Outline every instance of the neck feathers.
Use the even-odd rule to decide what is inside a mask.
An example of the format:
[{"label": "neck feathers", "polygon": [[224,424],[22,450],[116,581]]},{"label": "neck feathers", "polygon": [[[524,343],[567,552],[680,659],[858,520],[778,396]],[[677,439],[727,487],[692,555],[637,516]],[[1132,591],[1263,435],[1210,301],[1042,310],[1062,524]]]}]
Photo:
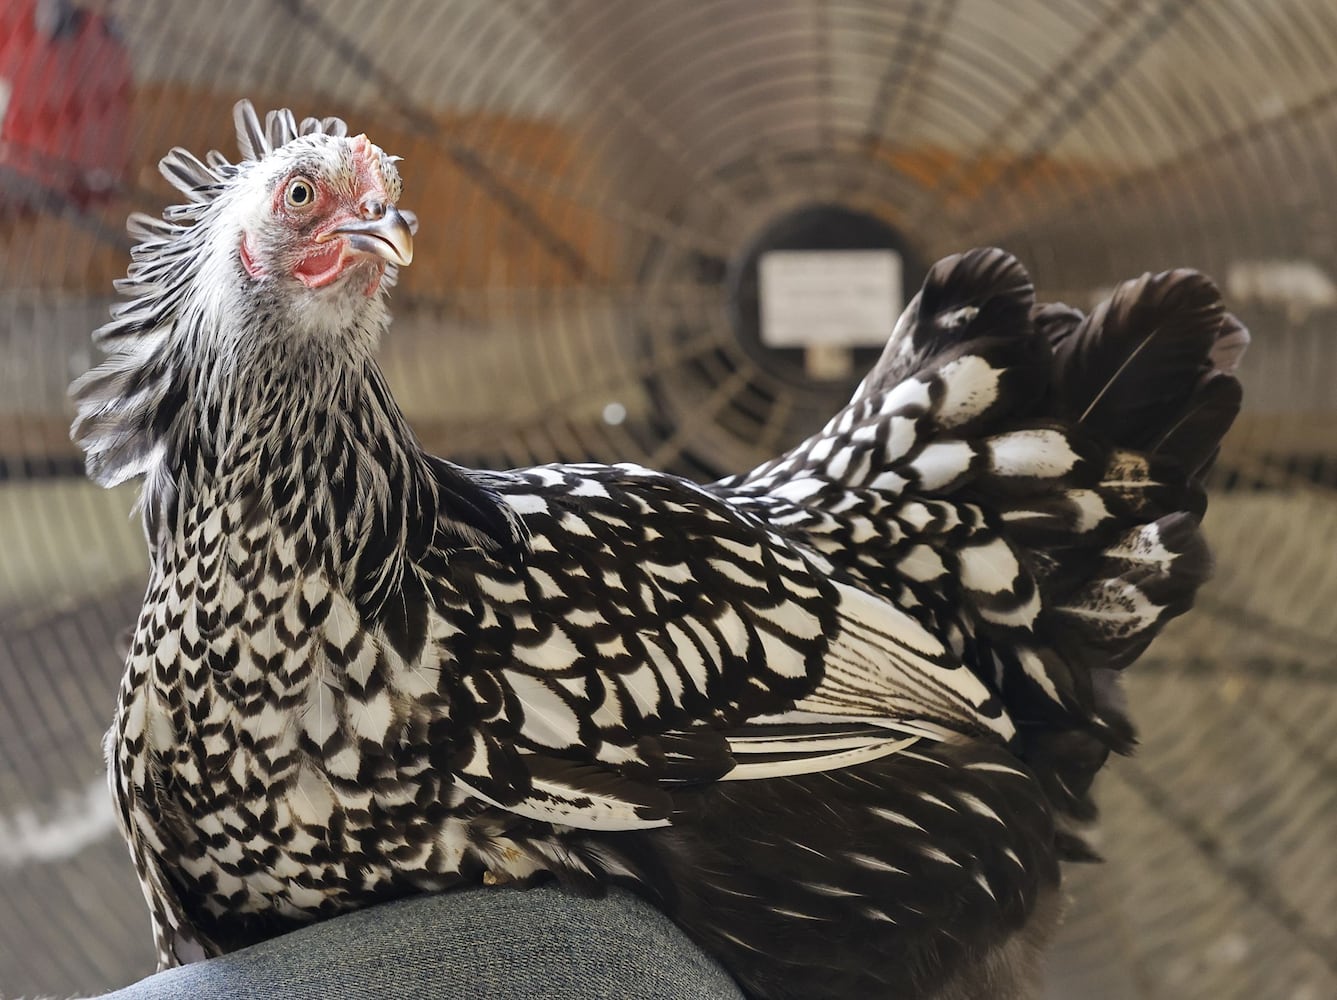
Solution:
[{"label": "neck feathers", "polygon": [[195,347],[165,363],[156,349],[118,352],[75,387],[82,413],[74,431],[88,450],[90,473],[107,485],[145,474],[143,504],[149,542],[162,552],[188,524],[201,523],[202,508],[223,507],[235,512],[233,529],[266,533],[329,561],[368,611],[380,608],[403,583],[405,568],[415,566],[430,552],[472,546],[502,556],[519,552],[521,528],[482,476],[424,453],[370,353],[381,330],[356,326],[330,335],[293,329],[262,304],[232,313],[246,329],[244,339],[186,314],[187,329],[173,331],[174,342]]}]

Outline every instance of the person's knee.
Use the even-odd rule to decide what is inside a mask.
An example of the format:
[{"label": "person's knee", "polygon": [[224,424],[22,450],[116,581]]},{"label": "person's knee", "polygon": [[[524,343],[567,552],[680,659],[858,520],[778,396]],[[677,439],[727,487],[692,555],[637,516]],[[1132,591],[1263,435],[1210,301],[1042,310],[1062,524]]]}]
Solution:
[{"label": "person's knee", "polygon": [[606,997],[621,1000],[741,1000],[742,994],[725,972],[661,913],[632,895],[614,890],[604,899],[584,899],[547,886],[526,891],[491,889],[418,897],[354,912],[219,958],[163,973],[107,996],[104,1000],[217,1000],[245,996],[257,1000],[326,1000],[331,997],[452,998],[456,1000],[589,1000]]}]

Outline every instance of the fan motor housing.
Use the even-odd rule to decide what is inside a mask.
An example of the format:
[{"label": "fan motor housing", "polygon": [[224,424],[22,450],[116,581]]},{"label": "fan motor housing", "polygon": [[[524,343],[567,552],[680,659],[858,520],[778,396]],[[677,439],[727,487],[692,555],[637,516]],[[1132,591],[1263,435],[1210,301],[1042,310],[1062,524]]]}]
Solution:
[{"label": "fan motor housing", "polygon": [[[917,288],[926,271],[911,244],[899,230],[878,216],[838,204],[820,203],[794,209],[772,220],[752,237],[730,263],[726,279],[731,325],[741,349],[759,366],[783,382],[798,386],[810,386],[814,377],[806,361],[804,348],[773,346],[763,339],[760,276],[761,259],[768,253],[779,251],[890,251],[900,256],[903,288]],[[862,374],[875,362],[882,349],[881,345],[851,348],[853,372]],[[883,337],[891,335],[888,327]]]}]

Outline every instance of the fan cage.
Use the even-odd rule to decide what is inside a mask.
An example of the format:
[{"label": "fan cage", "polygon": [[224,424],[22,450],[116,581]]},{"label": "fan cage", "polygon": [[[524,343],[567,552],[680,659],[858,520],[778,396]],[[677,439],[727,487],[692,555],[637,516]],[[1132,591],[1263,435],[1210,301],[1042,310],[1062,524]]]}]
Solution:
[{"label": "fan cage", "polygon": [[[427,446],[466,463],[500,468],[564,460],[636,461],[704,480],[748,467],[797,441],[840,405],[857,377],[805,382],[740,340],[735,275],[760,235],[789,214],[831,205],[886,225],[921,264],[972,245],[1001,244],[1027,263],[1042,297],[1088,308],[1120,278],[1187,265],[1212,273],[1255,338],[1245,363],[1246,407],[1215,471],[1207,526],[1219,567],[1193,614],[1177,623],[1128,676],[1143,747],[1101,776],[1099,845],[1108,862],[1068,872],[1073,906],[1051,960],[1052,997],[1273,997],[1312,1000],[1337,994],[1336,741],[1337,445],[1333,187],[1337,160],[1337,8],[1326,1],[945,0],[603,3],[598,0],[329,0],[233,0],[206,5],[154,0],[0,0],[0,479],[0,893],[0,994],[93,992],[146,973],[151,963],[146,917],[103,790],[100,746],[147,567],[132,487],[96,489],[68,437],[67,383],[96,359],[87,333],[102,322],[127,256],[123,217],[173,200],[153,164],[173,145],[235,153],[229,108],[236,99],[346,120],[404,159],[405,204],[421,216],[417,261],[402,276],[382,360],[397,394]],[[75,81],[56,101],[23,103],[56,79]],[[88,67],[87,39],[98,38],[100,78]]]}]

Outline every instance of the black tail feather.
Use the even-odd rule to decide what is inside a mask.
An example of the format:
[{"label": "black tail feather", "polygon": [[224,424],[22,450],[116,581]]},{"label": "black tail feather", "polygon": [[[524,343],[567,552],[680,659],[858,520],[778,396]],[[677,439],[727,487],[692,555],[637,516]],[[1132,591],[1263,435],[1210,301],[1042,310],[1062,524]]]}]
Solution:
[{"label": "black tail feather", "polygon": [[[1034,289],[1029,276],[1016,257],[996,248],[978,248],[942,259],[931,268],[920,291],[905,310],[880,359],[855,398],[890,389],[931,364],[942,364],[956,355],[964,345],[1006,340],[1019,347],[1030,347],[1028,315],[1034,304]],[[1014,371],[1024,366],[1012,365]]]},{"label": "black tail feather", "polygon": [[1194,271],[1177,270],[1143,277],[1123,284],[1075,328],[1065,325],[1052,343],[1054,415],[1087,426],[1122,447],[1146,451],[1160,432],[1169,416],[1184,410],[1197,380],[1184,377],[1209,365],[1208,356],[1226,314],[1218,292],[1209,279]]}]

